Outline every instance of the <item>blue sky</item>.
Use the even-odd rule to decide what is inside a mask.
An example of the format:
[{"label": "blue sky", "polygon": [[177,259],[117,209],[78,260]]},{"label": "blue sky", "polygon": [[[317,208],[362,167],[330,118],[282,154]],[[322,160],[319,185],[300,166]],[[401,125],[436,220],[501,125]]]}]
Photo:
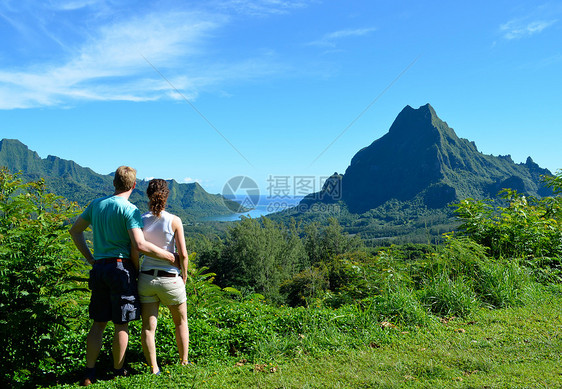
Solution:
[{"label": "blue sky", "polygon": [[152,177],[173,178],[180,182],[199,181],[210,193],[219,193],[230,177],[244,175],[253,178],[267,195],[268,178],[313,176],[317,181],[335,171],[343,173],[355,153],[386,133],[397,114],[407,105],[416,108],[429,102],[459,136],[474,141],[484,154],[511,154],[515,162],[524,162],[529,154],[540,165],[554,171],[562,167],[562,4],[558,1],[408,1],[348,0],[344,1],[296,0],[123,1],[113,0],[55,0],[35,1],[5,0],[0,4],[0,138],[17,138],[44,158],[52,154],[105,174],[124,164],[137,168],[139,178]]}]

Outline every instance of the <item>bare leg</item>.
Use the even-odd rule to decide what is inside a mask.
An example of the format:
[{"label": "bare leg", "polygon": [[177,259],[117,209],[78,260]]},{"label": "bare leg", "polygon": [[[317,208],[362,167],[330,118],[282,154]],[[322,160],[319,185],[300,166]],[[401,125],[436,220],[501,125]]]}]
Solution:
[{"label": "bare leg", "polygon": [[188,363],[189,330],[188,328],[186,302],[178,305],[172,305],[168,306],[170,310],[175,326],[176,341],[180,358],[181,363],[184,365]]},{"label": "bare leg", "polygon": [[115,324],[115,332],[113,340],[113,345],[112,349],[114,364],[114,369],[120,369],[123,367],[125,359],[125,353],[127,348],[129,335],[128,328],[128,322],[123,324]]},{"label": "bare leg", "polygon": [[159,302],[152,303],[143,303],[141,308],[142,314],[142,333],[141,338],[143,350],[147,363],[152,368],[152,373],[156,374],[159,370],[156,357],[155,336],[158,314]]},{"label": "bare leg", "polygon": [[108,322],[94,322],[87,337],[86,356],[86,368],[94,368],[102,346],[103,340],[103,333],[106,326]]}]

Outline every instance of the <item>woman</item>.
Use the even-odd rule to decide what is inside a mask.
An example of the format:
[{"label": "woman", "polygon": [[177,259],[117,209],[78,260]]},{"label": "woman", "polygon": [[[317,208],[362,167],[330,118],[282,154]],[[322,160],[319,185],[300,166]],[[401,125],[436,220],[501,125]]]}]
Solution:
[{"label": "woman", "polygon": [[159,374],[160,370],[157,363],[155,344],[155,334],[160,303],[166,305],[170,310],[175,326],[175,335],[181,363],[184,365],[188,364],[188,351],[189,335],[187,319],[185,282],[187,274],[188,257],[185,242],[183,226],[180,218],[165,211],[165,207],[169,192],[167,181],[160,179],[154,179],[149,182],[147,190],[150,211],[142,216],[144,225],[143,230],[145,239],[170,252],[177,252],[175,264],[148,256],[144,256],[139,275],[138,289],[142,308],[142,344],[144,355],[154,374]]}]

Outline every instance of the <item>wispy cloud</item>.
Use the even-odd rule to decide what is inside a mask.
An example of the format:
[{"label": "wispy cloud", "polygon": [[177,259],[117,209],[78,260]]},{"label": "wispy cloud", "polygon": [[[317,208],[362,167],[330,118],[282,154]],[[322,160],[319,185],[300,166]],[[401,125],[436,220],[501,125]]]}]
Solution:
[{"label": "wispy cloud", "polygon": [[[25,108],[63,104],[70,99],[97,100],[125,100],[140,101],[157,99],[163,95],[163,90],[169,93],[160,80],[151,73],[141,54],[164,66],[171,68],[177,67],[181,59],[196,54],[199,43],[209,31],[216,29],[219,22],[195,15],[184,13],[173,13],[169,14],[155,14],[100,28],[94,37],[84,44],[62,63],[36,64],[22,70],[0,70],[0,108],[6,109],[17,108]],[[177,77],[172,79],[178,88],[189,90],[196,84],[185,77]]]},{"label": "wispy cloud", "polygon": [[150,101],[164,98],[181,99],[148,65],[143,56],[165,73],[170,82],[189,99],[196,98],[199,89],[226,80],[254,78],[270,74],[280,69],[273,54],[268,52],[260,54],[258,58],[249,58],[227,63],[215,62],[212,66],[206,65],[202,59],[206,38],[228,21],[224,16],[182,12],[151,14],[115,24],[100,27],[91,39],[85,42],[66,59],[60,63],[43,63],[31,65],[24,69],[0,69],[0,109],[28,108],[71,104],[75,101],[113,101],[117,100],[136,101]]},{"label": "wispy cloud", "polygon": [[502,34],[505,39],[510,40],[522,38],[534,35],[540,33],[546,29],[554,25],[558,20],[535,20],[531,21],[518,19],[514,19],[505,23],[500,26],[500,30]]},{"label": "wispy cloud", "polygon": [[73,11],[79,9],[96,5],[102,3],[106,2],[103,0],[52,0],[47,4],[53,9],[58,10],[69,11]]},{"label": "wispy cloud", "polygon": [[[182,183],[197,183],[202,184],[205,180],[200,179],[196,178],[189,177],[185,177],[179,182]],[[156,177],[151,176],[143,178],[143,181],[149,181],[156,178]],[[169,177],[163,179],[167,180],[173,180],[173,178]]]},{"label": "wispy cloud", "polygon": [[355,37],[364,36],[369,34],[376,30],[376,28],[362,28],[358,29],[348,29],[340,30],[326,34],[320,39],[315,41],[310,42],[309,45],[327,47],[336,47],[337,41],[346,38],[351,37]]},{"label": "wispy cloud", "polygon": [[26,34],[28,30],[27,26],[13,17],[8,14],[10,13],[5,11],[7,10],[0,9],[0,21],[3,21],[2,20],[9,25],[20,34]]},{"label": "wispy cloud", "polygon": [[[0,64],[0,109],[30,108],[48,106],[71,106],[80,101],[151,101],[166,98],[179,99],[184,98],[195,99],[203,88],[216,87],[220,82],[254,79],[284,71],[284,65],[274,52],[264,51],[242,58],[217,58],[212,49],[214,36],[233,21],[233,14],[224,12],[225,8],[236,7],[247,15],[257,12],[271,14],[305,6],[312,1],[264,0],[218,0],[202,3],[198,10],[183,11],[169,8],[165,11],[156,11],[149,6],[129,12],[125,9],[118,9],[114,15],[107,13],[111,0],[51,0],[45,3],[33,3],[46,12],[32,12],[28,3],[18,12],[16,4],[9,1],[0,5],[0,22],[3,18],[11,27],[15,37],[23,42],[22,61]],[[180,97],[147,63],[145,57],[184,95]]]},{"label": "wispy cloud", "polygon": [[313,3],[319,2],[316,0],[217,0],[209,2],[214,7],[241,14],[257,16],[264,16],[274,14],[286,14],[292,10],[306,7]]}]

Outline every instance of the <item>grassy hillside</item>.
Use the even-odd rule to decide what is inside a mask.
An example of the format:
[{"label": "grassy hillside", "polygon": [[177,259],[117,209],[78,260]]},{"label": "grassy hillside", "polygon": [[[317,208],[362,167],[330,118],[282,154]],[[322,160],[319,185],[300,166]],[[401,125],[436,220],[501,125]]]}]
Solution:
[{"label": "grassy hillside", "polygon": [[[233,357],[226,361],[207,362],[188,367],[169,364],[158,378],[147,373],[147,368],[140,362],[131,364],[139,371],[133,377],[98,382],[97,388],[233,388],[498,388],[554,388],[562,385],[562,318],[558,309],[562,302],[562,290],[558,287],[542,291],[525,306],[498,310],[482,309],[465,318],[446,317],[434,321],[423,327],[408,326],[384,327],[377,322],[370,338],[360,335],[334,333],[329,330],[314,332],[304,329],[301,334],[291,334],[271,339],[258,339],[265,352],[249,360]],[[270,343],[279,343],[293,347],[295,352],[278,352],[282,348]],[[275,314],[287,316],[287,310],[279,309]],[[359,345],[356,338],[371,339]],[[75,383],[56,387],[76,387]],[[192,338],[192,343],[197,344],[198,338]]]}]

